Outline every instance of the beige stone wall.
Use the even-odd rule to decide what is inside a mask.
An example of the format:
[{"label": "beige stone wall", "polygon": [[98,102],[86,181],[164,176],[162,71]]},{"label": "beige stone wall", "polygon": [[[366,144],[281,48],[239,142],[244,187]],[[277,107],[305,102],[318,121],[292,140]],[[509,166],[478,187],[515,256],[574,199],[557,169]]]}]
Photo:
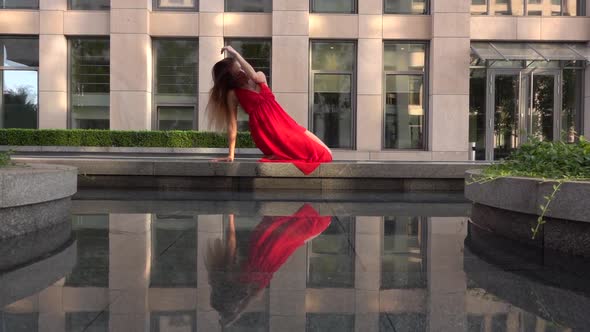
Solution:
[{"label": "beige stone wall", "polygon": [[[309,39],[344,39],[357,41],[356,137],[355,150],[335,151],[335,159],[378,160],[468,160],[469,46],[472,40],[571,41],[590,41],[590,17],[559,17],[471,16],[469,0],[431,0],[431,15],[383,15],[383,0],[359,0],[358,14],[309,14],[309,1],[273,0],[273,13],[224,13],[223,0],[199,0],[199,12],[152,11],[152,0],[116,0],[110,11],[67,11],[67,0],[40,0],[40,10],[0,10],[0,35],[39,35],[40,51],[39,86],[40,128],[68,128],[67,38],[71,36],[109,36],[111,43],[111,75],[110,116],[112,129],[152,129],[154,124],[152,105],[152,37],[190,37],[199,39],[198,129],[206,130],[205,109],[211,84],[210,72],[212,65],[222,57],[218,51],[223,45],[225,37],[260,37],[273,39],[272,59],[273,89],[278,100],[295,120],[309,127]],[[426,151],[383,151],[382,146],[383,124],[383,40],[429,41],[429,47],[427,145]],[[585,105],[590,110],[590,89],[587,84]],[[590,115],[584,119],[586,130],[590,130]]]}]

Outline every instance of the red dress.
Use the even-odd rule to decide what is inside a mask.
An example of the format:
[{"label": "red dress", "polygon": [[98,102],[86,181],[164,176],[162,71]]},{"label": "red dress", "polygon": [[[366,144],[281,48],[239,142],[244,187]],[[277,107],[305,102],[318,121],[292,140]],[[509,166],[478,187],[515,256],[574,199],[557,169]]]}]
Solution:
[{"label": "red dress", "polygon": [[305,204],[293,216],[283,216],[277,217],[265,216],[262,221],[253,231],[250,240],[248,258],[242,269],[241,281],[247,283],[255,283],[261,288],[266,287],[270,282],[274,273],[278,270],[293,253],[308,240],[322,233],[329,225],[331,221],[331,216],[321,216],[312,206]]},{"label": "red dress", "polygon": [[331,153],[323,146],[305,134],[306,129],[295,122],[284,110],[275,99],[275,97],[269,87],[264,83],[260,83],[260,93],[251,90],[238,88],[235,92],[240,104],[249,116],[249,125],[252,138],[257,147],[266,155],[273,155],[274,159],[261,158],[260,162],[291,162],[306,175],[311,173],[323,162],[328,162],[332,161]]}]

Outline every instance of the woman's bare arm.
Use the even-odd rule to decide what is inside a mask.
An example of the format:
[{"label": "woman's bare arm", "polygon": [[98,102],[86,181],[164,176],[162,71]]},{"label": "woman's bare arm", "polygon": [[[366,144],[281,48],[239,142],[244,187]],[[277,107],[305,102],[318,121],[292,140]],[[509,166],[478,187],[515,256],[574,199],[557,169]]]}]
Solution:
[{"label": "woman's bare arm", "polygon": [[229,113],[227,129],[228,141],[229,146],[228,161],[233,161],[235,154],[235,149],[237,137],[237,115],[238,101],[233,90],[228,95],[228,101]]},{"label": "woman's bare arm", "polygon": [[236,59],[248,77],[252,80],[257,83],[266,83],[266,77],[264,73],[260,72],[256,72],[254,68],[234,49],[230,46],[226,46],[221,49],[221,54],[226,50],[228,54]]}]

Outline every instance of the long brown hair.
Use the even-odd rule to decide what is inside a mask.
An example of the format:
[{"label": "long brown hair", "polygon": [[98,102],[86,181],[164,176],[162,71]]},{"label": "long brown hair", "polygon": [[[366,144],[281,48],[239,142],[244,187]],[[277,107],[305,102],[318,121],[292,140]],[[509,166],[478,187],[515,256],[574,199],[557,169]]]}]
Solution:
[{"label": "long brown hair", "polygon": [[208,127],[216,131],[222,131],[226,129],[230,113],[229,105],[227,101],[229,91],[238,87],[237,81],[233,78],[232,69],[237,61],[233,58],[229,57],[218,62],[213,66],[212,71],[213,82],[214,84],[209,93],[209,101],[205,111],[207,111]]}]

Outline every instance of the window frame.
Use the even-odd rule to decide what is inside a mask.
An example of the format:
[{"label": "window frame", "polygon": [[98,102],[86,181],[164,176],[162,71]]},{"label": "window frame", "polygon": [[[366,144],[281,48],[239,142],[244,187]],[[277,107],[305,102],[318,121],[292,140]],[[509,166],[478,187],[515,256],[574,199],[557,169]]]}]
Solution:
[{"label": "window frame", "polygon": [[[199,38],[188,38],[174,37],[170,38],[164,37],[163,38],[151,37],[152,57],[152,91],[151,95],[152,103],[152,124],[151,126],[152,130],[160,130],[159,117],[159,107],[193,107],[193,125],[191,130],[198,130],[199,126],[199,116],[198,112],[200,99],[199,96],[199,62],[198,58],[200,49],[199,44]],[[194,96],[195,101],[193,103],[183,102],[176,102],[172,103],[168,102],[164,102],[158,103],[157,98],[157,54],[155,46],[154,48],[155,43],[160,40],[174,40],[191,41],[195,43],[196,45],[197,56],[196,73]]]},{"label": "window frame", "polygon": [[382,0],[383,12],[384,15],[413,15],[411,16],[418,15],[416,16],[423,15],[430,15],[431,13],[431,0],[425,0],[425,8],[424,13],[406,13],[394,12],[386,11],[386,2],[389,0]]},{"label": "window frame", "polygon": [[[41,99],[39,95],[39,88],[40,80],[39,69],[40,63],[35,67],[7,67],[0,63],[0,116],[4,116],[4,71],[35,71],[37,74],[37,104],[36,125],[36,129],[40,128],[39,127],[40,121],[40,111]],[[28,39],[37,40],[38,45],[39,47],[39,36],[31,35],[3,35],[1,39]],[[0,119],[1,129],[5,129],[2,118]],[[38,61],[40,61],[40,53],[37,53]],[[2,54],[3,50],[0,54]]]},{"label": "window frame", "polygon": [[358,2],[363,0],[349,0],[352,1],[352,11],[350,12],[333,12],[319,11],[315,11],[313,10],[315,1],[319,1],[317,0],[309,0],[309,13],[314,14],[334,14],[339,15],[337,14],[346,15],[351,15],[358,14]]},{"label": "window frame", "polygon": [[[314,100],[314,79],[316,74],[345,74],[351,76],[351,133],[351,144],[350,148],[334,148],[330,147],[331,150],[338,151],[357,151],[357,95],[358,91],[357,87],[358,75],[358,40],[346,39],[309,39],[309,57],[308,68],[309,72],[308,77],[309,94],[308,101],[308,130],[314,134],[313,110]],[[320,70],[313,70],[312,64],[313,60],[313,44],[317,42],[320,43],[348,43],[353,45],[354,49],[353,53],[354,59],[352,63],[353,67],[351,72]]]},{"label": "window frame", "polygon": [[[110,36],[83,36],[75,35],[73,36],[67,36],[67,92],[66,90],[67,98],[67,115],[66,128],[69,129],[79,129],[77,128],[72,128],[73,121],[72,116],[73,115],[72,108],[72,99],[73,93],[71,89],[72,77],[72,53],[71,40],[96,40],[100,39],[109,41],[109,80],[111,75],[111,51]],[[111,94],[110,81],[109,84],[109,130],[111,130],[111,109],[110,98]]]},{"label": "window frame", "polygon": [[580,1],[579,6],[578,13],[574,16],[569,16],[563,15],[564,11],[565,0],[560,0],[560,9],[561,7],[560,15],[551,16],[535,15],[529,15],[528,10],[529,0],[523,0],[523,15],[513,15],[515,14],[507,15],[501,15],[491,14],[491,0],[485,0],[486,11],[483,13],[476,13],[474,14],[471,10],[472,4],[470,3],[470,14],[473,16],[489,16],[512,17],[528,17],[526,16],[535,17],[585,17],[587,14],[586,5],[586,1]]},{"label": "window frame", "polygon": [[162,11],[183,12],[199,12],[199,0],[194,0],[195,4],[191,7],[161,7],[160,4],[161,0],[152,0],[152,10],[155,11]]},{"label": "window frame", "polygon": [[[422,71],[413,70],[399,71],[385,71],[385,61],[383,61],[382,76],[382,111],[381,109],[382,120],[381,151],[403,151],[416,152],[429,151],[430,146],[429,141],[430,132],[429,131],[430,118],[429,99],[430,86],[429,80],[430,58],[430,46],[429,41],[397,40],[383,40],[382,45],[382,49],[383,59],[385,59],[385,46],[388,44],[421,44],[425,46],[424,51],[425,60],[424,61],[424,70]],[[387,83],[387,77],[390,75],[398,75],[415,76],[422,75],[424,81],[423,86],[424,86],[423,99],[424,118],[423,127],[423,137],[422,148],[416,149],[386,148],[386,142],[385,135],[386,131]]]}]

